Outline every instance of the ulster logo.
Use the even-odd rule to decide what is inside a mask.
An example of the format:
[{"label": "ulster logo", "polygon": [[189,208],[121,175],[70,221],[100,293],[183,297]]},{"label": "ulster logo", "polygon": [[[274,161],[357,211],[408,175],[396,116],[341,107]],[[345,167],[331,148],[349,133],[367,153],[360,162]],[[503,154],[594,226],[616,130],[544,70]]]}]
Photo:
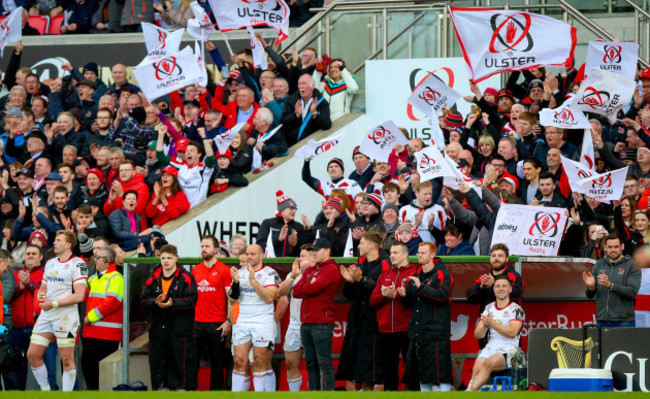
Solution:
[{"label": "ulster logo", "polygon": [[170,57],[162,60],[153,64],[155,71],[155,77],[159,80],[163,80],[175,76],[181,75],[182,71],[181,67],[177,63],[176,57]]},{"label": "ulster logo", "polygon": [[604,52],[603,63],[620,63],[622,59],[622,55],[621,54],[622,50],[622,46],[618,45],[604,45]]},{"label": "ulster logo", "polygon": [[556,121],[567,122],[565,123],[570,123],[574,122],[574,118],[573,114],[569,109],[565,108],[558,111],[557,110],[554,114],[554,118]]},{"label": "ulster logo", "polygon": [[533,46],[533,39],[529,32],[532,24],[531,17],[527,14],[517,14],[508,16],[504,19],[502,14],[496,14],[491,17],[490,21],[491,27],[494,32],[490,40],[489,49],[490,53],[497,53],[511,51],[527,52],[531,50]]},{"label": "ulster logo", "polygon": [[327,141],[323,143],[318,147],[316,148],[315,153],[316,155],[326,152],[337,144],[338,144],[338,140],[330,140],[332,141]]},{"label": "ulster logo", "polygon": [[426,87],[424,91],[420,93],[419,98],[423,100],[432,107],[441,97],[441,94],[438,92],[434,90],[429,87]]},{"label": "ulster logo", "polygon": [[555,213],[539,212],[535,214],[535,220],[529,230],[529,234],[532,236],[536,236],[539,235],[551,238],[556,236],[558,232],[558,224],[560,220],[560,213]]},{"label": "ulster logo", "polygon": [[[412,93],[424,82],[432,75],[439,71],[444,71],[447,75],[447,80],[446,84],[451,88],[454,88],[455,79],[453,71],[450,68],[444,67],[440,69],[430,72],[418,68],[412,71],[409,77],[409,85]],[[433,106],[434,102],[440,100],[441,94],[427,87],[427,90],[423,91],[419,96],[419,98],[425,101],[430,105]],[[407,115],[412,121],[420,121],[413,113],[412,105],[409,103],[407,106]],[[417,80],[418,76],[421,72],[426,72],[426,75],[419,80]]]},{"label": "ulster logo", "polygon": [[599,178],[592,181],[592,186],[593,188],[602,189],[606,189],[610,187],[611,187],[612,183],[611,179],[610,174],[605,174],[607,175],[604,175]]},{"label": "ulster logo", "polygon": [[423,155],[421,160],[420,161],[420,165],[423,166],[433,165],[436,164],[436,160],[425,155]]},{"label": "ulster logo", "polygon": [[375,144],[380,144],[384,138],[385,137],[389,135],[390,135],[390,131],[389,131],[382,126],[379,126],[372,131],[371,131],[367,138],[371,139]]},{"label": "ulster logo", "polygon": [[169,34],[165,31],[159,30],[158,33],[158,39],[159,43],[155,46],[156,49],[161,50],[165,49],[166,45],[166,39],[168,35]]},{"label": "ulster logo", "polygon": [[591,108],[595,110],[599,107],[603,107],[610,99],[610,94],[605,91],[599,91],[592,87],[587,87],[584,91],[583,98],[577,102],[581,105],[587,105]]}]

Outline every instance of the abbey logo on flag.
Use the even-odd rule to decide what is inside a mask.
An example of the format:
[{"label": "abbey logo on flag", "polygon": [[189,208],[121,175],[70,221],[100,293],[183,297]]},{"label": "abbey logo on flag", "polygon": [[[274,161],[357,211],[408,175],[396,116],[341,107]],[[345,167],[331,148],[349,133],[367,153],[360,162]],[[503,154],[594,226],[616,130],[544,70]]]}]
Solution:
[{"label": "abbey logo on flag", "polygon": [[570,66],[577,40],[575,28],[551,17],[527,12],[499,10],[479,8],[465,8],[449,7],[450,13],[463,55],[468,67],[471,81],[477,83],[493,75],[510,70],[521,70],[548,65]]},{"label": "abbey logo on flag", "polygon": [[595,173],[591,176],[581,180],[577,184],[585,195],[600,202],[607,202],[621,199],[623,193],[626,176],[629,167],[625,167],[623,168],[601,174]]},{"label": "abbey logo on flag", "polygon": [[414,154],[417,164],[417,169],[420,176],[420,180],[423,181],[443,176],[448,176],[455,177],[456,175],[444,158],[441,152],[433,146],[429,146],[419,151]]},{"label": "abbey logo on flag", "polygon": [[249,34],[250,42],[254,65],[257,68],[264,70],[268,69],[268,64],[266,58],[265,49],[260,41],[255,35],[254,31],[252,27],[246,27]]},{"label": "abbey logo on flag", "polygon": [[582,146],[580,162],[590,170],[595,170],[595,153],[593,143],[593,139],[591,133],[591,128],[584,130]]},{"label": "abbey logo on flag", "polygon": [[583,112],[568,107],[563,104],[559,107],[552,109],[545,108],[540,111],[540,126],[551,126],[566,129],[587,129],[591,127],[589,121]]},{"label": "abbey logo on flag", "polygon": [[636,69],[638,60],[639,44],[630,42],[608,42],[598,40],[589,42],[585,67],[584,71],[590,71],[595,68],[619,74],[627,77],[631,79],[635,79]]},{"label": "abbey logo on flag", "polygon": [[194,15],[194,18],[188,20],[187,32],[198,40],[205,41],[207,40],[210,34],[216,31],[208,15],[197,1],[194,1],[189,5]]},{"label": "abbey logo on flag", "polygon": [[568,108],[605,115],[612,123],[617,119],[617,113],[631,101],[635,87],[635,82],[631,79],[619,74],[598,69],[592,69],[589,73],[588,77],[583,81],[578,92],[572,98]]},{"label": "abbey logo on flag", "polygon": [[135,78],[146,97],[148,101],[150,101],[186,86],[200,82],[201,74],[192,50],[188,45],[181,51],[173,55],[164,58],[160,60],[137,66],[132,72]]},{"label": "abbey logo on flag", "polygon": [[560,208],[511,204],[501,204],[499,209],[494,227],[491,246],[499,243],[506,244],[510,250],[510,254],[517,255],[534,255],[557,256],[567,221],[566,208]]},{"label": "abbey logo on flag", "polygon": [[326,138],[318,141],[310,140],[302,147],[297,150],[294,154],[294,158],[301,159],[312,159],[317,157],[336,146],[343,138],[347,132],[347,129],[343,129],[341,133],[332,138]]},{"label": "abbey logo on flag", "polygon": [[444,82],[432,73],[426,79],[417,86],[407,100],[409,104],[413,105],[417,109],[428,116],[432,123],[437,123],[438,119],[438,112],[449,108],[454,105],[461,95],[444,83]]},{"label": "abbey logo on flag", "polygon": [[388,162],[389,156],[393,148],[397,145],[408,145],[409,140],[395,124],[389,120],[371,129],[367,133],[364,137],[360,145],[360,152],[372,159],[382,162]]},{"label": "abbey logo on flag", "polygon": [[0,55],[2,57],[3,51],[7,44],[20,41],[22,38],[22,15],[23,7],[18,7],[9,14],[10,15],[0,22]]},{"label": "abbey logo on flag", "polygon": [[158,60],[176,53],[179,51],[179,47],[185,30],[181,29],[171,32],[165,30],[156,26],[154,24],[142,22],[141,24],[147,50],[148,54],[139,65],[143,65]]},{"label": "abbey logo on flag", "polygon": [[289,20],[290,10],[284,0],[209,0],[209,3],[214,13],[219,29],[223,32],[239,29],[250,26],[260,26],[267,25],[278,32],[278,36],[277,44],[288,38],[289,28]]},{"label": "abbey logo on flag", "polygon": [[214,137],[214,141],[216,145],[218,150],[220,154],[225,154],[233,140],[239,133],[246,123],[247,122],[243,122],[238,124],[232,128]]}]

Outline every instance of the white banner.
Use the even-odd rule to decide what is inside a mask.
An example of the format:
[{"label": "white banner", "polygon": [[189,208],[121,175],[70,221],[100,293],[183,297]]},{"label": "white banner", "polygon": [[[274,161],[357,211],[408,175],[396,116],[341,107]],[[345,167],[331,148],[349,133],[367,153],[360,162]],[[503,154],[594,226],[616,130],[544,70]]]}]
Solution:
[{"label": "white banner", "polygon": [[[461,95],[473,95],[469,88],[469,75],[463,58],[451,58],[412,59],[394,60],[374,60],[366,61],[366,113],[369,123],[366,129],[372,128],[390,118],[397,126],[407,129],[410,138],[420,138],[427,143],[436,138],[433,122],[428,119],[425,114],[406,101],[420,83],[425,81],[433,73],[449,87]],[[479,83],[479,88],[484,91],[488,86],[497,89],[502,86],[498,75]],[[463,115],[467,115],[471,109],[471,104],[461,99],[456,104],[457,109]]]},{"label": "white banner", "polygon": [[450,13],[459,42],[470,73],[470,81],[479,82],[486,78],[508,70],[523,70],[548,65],[570,66],[577,39],[575,28],[551,17],[528,12],[473,8],[463,8],[449,7]]},{"label": "white banner", "polygon": [[443,176],[450,176],[455,177],[456,175],[444,158],[441,152],[434,147],[429,146],[417,152],[414,155],[417,162],[417,168],[421,181],[431,180],[432,179]]},{"label": "white banner", "polygon": [[258,26],[267,25],[277,31],[279,36],[277,42],[278,44],[288,37],[289,29],[289,20],[290,10],[284,0],[209,0],[210,5],[214,13],[218,27],[223,32],[239,29],[250,26]]},{"label": "white banner", "polygon": [[236,125],[232,128],[214,137],[214,141],[220,154],[224,154],[228,149],[230,145],[234,139],[239,133],[246,123],[247,122],[243,122]]},{"label": "white banner", "polygon": [[579,181],[578,184],[584,194],[601,202],[606,202],[620,200],[623,193],[625,181],[627,175],[628,167],[623,168],[601,174],[594,173],[594,175],[586,178]]},{"label": "white banner", "polygon": [[201,74],[193,53],[189,46],[176,54],[151,63],[139,66],[133,69],[132,73],[149,102],[157,98],[186,86],[200,82]]},{"label": "white banner", "polygon": [[619,74],[634,80],[638,60],[639,44],[630,42],[608,42],[597,40],[589,42],[585,67],[584,71],[590,71],[595,68]]},{"label": "white banner", "polygon": [[187,32],[198,40],[202,41],[206,41],[211,33],[216,31],[208,15],[198,2],[194,1],[189,4],[195,17],[188,20]]},{"label": "white banner", "polygon": [[618,112],[632,100],[635,84],[634,80],[618,74],[597,69],[594,69],[589,72],[589,76],[583,81],[578,92],[572,98],[569,107],[573,109],[605,115],[612,123],[616,120]]},{"label": "white banner", "polygon": [[566,209],[562,208],[508,204],[502,204],[498,212],[491,244],[503,243],[507,245],[512,255],[533,255],[556,256],[558,252],[565,228],[567,219],[565,215]]},{"label": "white banner", "polygon": [[336,146],[343,138],[348,130],[344,128],[341,133],[336,136],[332,138],[326,138],[318,141],[310,140],[302,147],[297,150],[294,154],[294,158],[303,159],[309,158],[312,159],[317,157]]},{"label": "white banner", "polygon": [[263,70],[268,69],[268,64],[266,58],[265,50],[262,44],[255,35],[254,31],[252,27],[246,27],[249,34],[252,54],[253,58],[254,66]]},{"label": "white banner", "polygon": [[172,55],[178,52],[185,29],[181,29],[171,32],[165,30],[151,23],[141,22],[142,29],[148,54],[139,65],[143,65]]},{"label": "white banner", "polygon": [[580,162],[589,169],[595,171],[595,154],[591,132],[591,128],[584,130]]},{"label": "white banner", "polygon": [[584,113],[578,110],[572,109],[564,105],[562,105],[556,108],[552,109],[545,108],[540,111],[540,125],[545,126],[551,126],[566,129],[589,129],[591,126],[587,118]]},{"label": "white banner", "polygon": [[283,125],[281,124],[274,129],[270,131],[268,131],[264,134],[260,136],[257,138],[257,142],[264,142],[271,138],[271,137],[281,129]]},{"label": "white banner", "polygon": [[407,99],[408,103],[412,105],[421,112],[427,115],[433,124],[438,121],[438,113],[444,109],[448,109],[457,102],[461,95],[452,89],[434,74],[431,74],[422,82],[417,86],[411,95]]},{"label": "white banner", "polygon": [[3,51],[7,44],[20,41],[22,38],[22,15],[23,7],[18,7],[8,15],[5,19],[0,22],[0,55],[2,57]]},{"label": "white banner", "polygon": [[364,137],[360,145],[360,152],[370,158],[383,162],[388,162],[389,156],[393,148],[397,145],[408,145],[409,141],[394,123],[389,120],[371,129]]},{"label": "white banner", "polygon": [[471,177],[462,171],[461,169],[455,161],[448,157],[444,157],[444,159],[447,163],[450,170],[453,174],[452,176],[445,176],[443,180],[443,185],[447,187],[455,190],[459,190],[459,183],[463,182],[466,184],[478,194],[478,196],[482,198],[482,190],[480,186],[476,186],[473,182]]}]

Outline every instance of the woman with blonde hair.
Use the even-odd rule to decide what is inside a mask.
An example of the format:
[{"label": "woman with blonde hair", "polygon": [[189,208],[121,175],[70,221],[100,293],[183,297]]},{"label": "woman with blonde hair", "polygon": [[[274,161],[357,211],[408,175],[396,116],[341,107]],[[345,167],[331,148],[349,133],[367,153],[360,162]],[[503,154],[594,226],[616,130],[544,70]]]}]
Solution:
[{"label": "woman with blonde hair", "polygon": [[474,167],[478,168],[481,173],[485,173],[485,166],[489,163],[491,158],[496,152],[496,145],[494,140],[491,135],[485,134],[480,137],[478,141],[478,149],[476,152]]}]

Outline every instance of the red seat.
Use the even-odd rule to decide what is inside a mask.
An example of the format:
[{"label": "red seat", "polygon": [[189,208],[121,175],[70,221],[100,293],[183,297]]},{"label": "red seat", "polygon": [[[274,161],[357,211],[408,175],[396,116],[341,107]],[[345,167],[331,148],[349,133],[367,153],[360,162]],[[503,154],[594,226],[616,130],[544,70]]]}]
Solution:
[{"label": "red seat", "polygon": [[52,18],[49,25],[48,34],[61,34],[61,27],[64,20],[64,15],[58,15],[53,17]]},{"label": "red seat", "polygon": [[48,30],[49,21],[49,17],[47,16],[29,16],[28,23],[30,26],[38,31],[40,35],[44,35]]}]

